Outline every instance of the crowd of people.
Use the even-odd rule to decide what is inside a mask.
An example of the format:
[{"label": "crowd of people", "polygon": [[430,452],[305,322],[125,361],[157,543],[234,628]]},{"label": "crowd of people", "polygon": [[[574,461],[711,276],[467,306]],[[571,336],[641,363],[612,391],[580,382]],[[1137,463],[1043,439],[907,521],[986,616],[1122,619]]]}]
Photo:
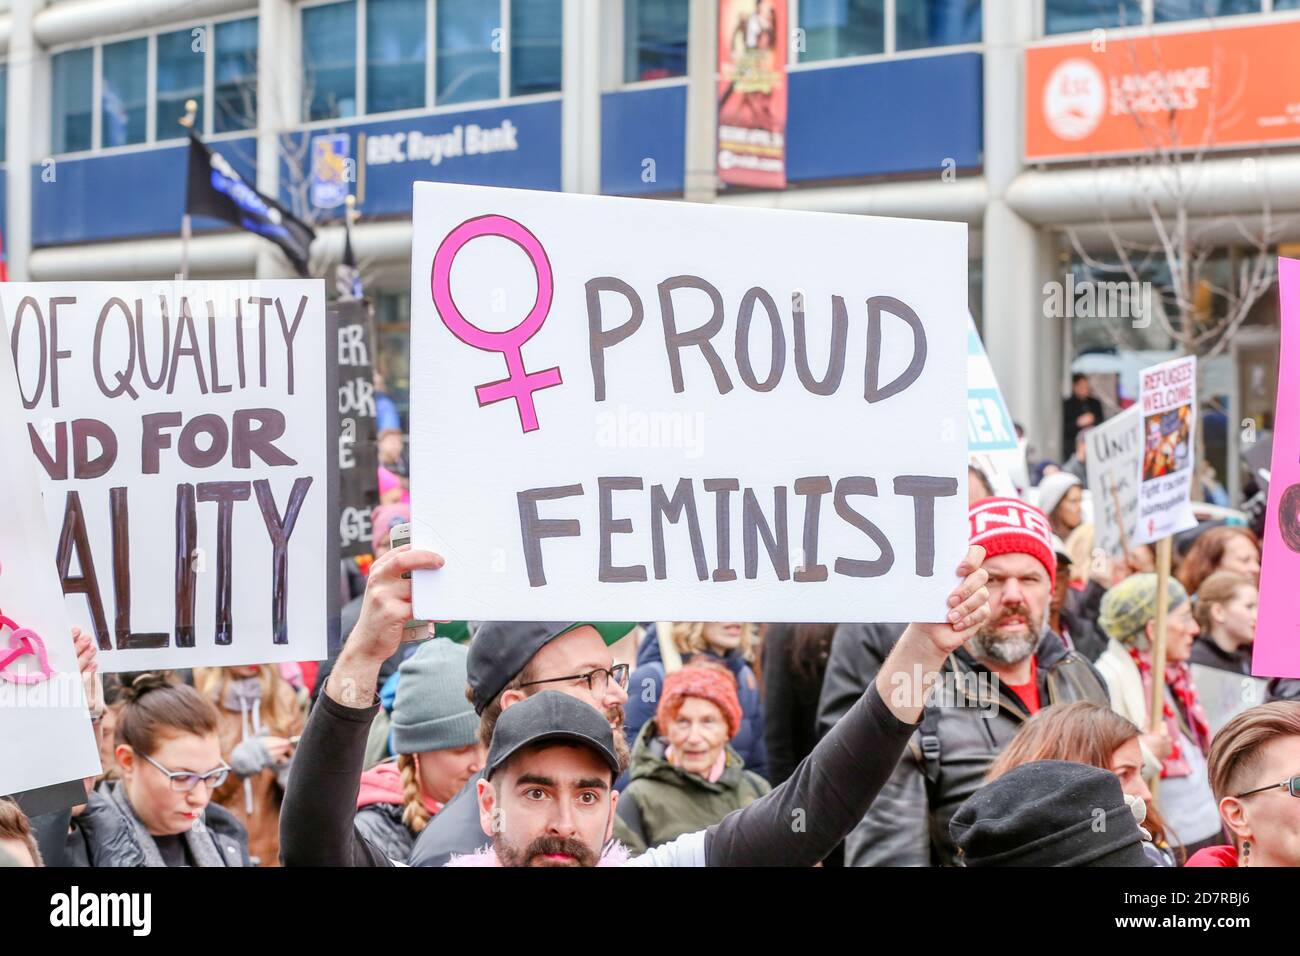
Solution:
[{"label": "crowd of people", "polygon": [[[440,569],[443,557],[392,545],[392,531],[410,520],[403,435],[389,428],[379,435],[381,502],[373,514],[372,554],[342,568],[341,646],[324,662],[107,675],[90,717],[100,739],[103,774],[86,782],[86,802],[70,810],[27,818],[13,801],[0,799],[0,863],[24,866],[529,865],[1298,866],[1300,854],[1300,680],[1274,680],[1255,697],[1251,668],[1261,555],[1258,538],[1241,524],[1205,524],[1181,539],[1165,595],[1164,659],[1156,661],[1159,580],[1148,545],[1115,556],[1097,552],[1083,505],[1087,463],[1078,454],[1022,499],[995,496],[984,473],[970,468],[969,553],[956,572],[947,623],[565,622],[449,622],[421,625],[420,640],[410,641],[410,571]],[[1241,677],[1241,699],[1206,710],[1195,668]],[[1101,419],[1085,388],[1076,385],[1069,439]],[[98,681],[95,642],[73,633],[84,679]],[[1149,712],[1158,674],[1164,680],[1162,713]]]}]

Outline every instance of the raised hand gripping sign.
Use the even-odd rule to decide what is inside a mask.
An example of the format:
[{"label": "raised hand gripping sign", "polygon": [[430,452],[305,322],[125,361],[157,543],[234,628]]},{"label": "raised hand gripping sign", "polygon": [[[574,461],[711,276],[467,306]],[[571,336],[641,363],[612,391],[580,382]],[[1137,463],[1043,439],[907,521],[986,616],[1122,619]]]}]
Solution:
[{"label": "raised hand gripping sign", "polygon": [[411,336],[411,460],[414,545],[444,554],[444,569],[415,577],[416,615],[436,619],[584,619],[942,620],[953,573],[966,548],[967,362],[966,226],[959,224],[751,210],[420,183],[415,188]]},{"label": "raised hand gripping sign", "polygon": [[[482,406],[513,398],[516,403],[523,431],[530,432],[539,429],[533,393],[562,383],[560,369],[555,367],[531,374],[525,370],[521,348],[542,327],[551,305],[553,290],[553,276],[545,251],[536,237],[517,221],[501,215],[487,215],[464,222],[449,233],[434,256],[431,284],[433,302],[443,323],[461,341],[477,349],[503,353],[509,375],[507,379],[477,386],[475,391]],[[535,272],[537,287],[536,302],[517,326],[505,332],[490,332],[481,329],[466,320],[451,295],[451,271],[456,255],[471,240],[486,236],[497,236],[508,239],[525,252]]]}]

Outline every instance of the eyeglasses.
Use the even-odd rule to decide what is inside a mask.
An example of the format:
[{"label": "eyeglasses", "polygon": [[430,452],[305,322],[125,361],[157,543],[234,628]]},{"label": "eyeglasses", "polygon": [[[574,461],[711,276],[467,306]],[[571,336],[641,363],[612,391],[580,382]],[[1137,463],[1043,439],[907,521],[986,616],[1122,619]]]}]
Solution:
[{"label": "eyeglasses", "polygon": [[172,772],[147,755],[143,755],[145,760],[151,764],[168,777],[171,791],[189,793],[194,790],[200,782],[205,783],[210,791],[214,790],[223,784],[232,768],[225,764],[204,774],[198,774],[191,772]]},{"label": "eyeglasses", "polygon": [[524,687],[547,683],[580,680],[585,680],[593,696],[602,697],[608,691],[609,682],[611,678],[622,688],[626,689],[630,674],[630,666],[626,664],[615,664],[612,669],[598,668],[587,673],[520,683],[520,687]]},{"label": "eyeglasses", "polygon": [[1278,783],[1257,788],[1235,795],[1236,798],[1242,798],[1266,791],[1277,789],[1286,789],[1291,797],[1300,797],[1300,775],[1296,775],[1285,781]]}]

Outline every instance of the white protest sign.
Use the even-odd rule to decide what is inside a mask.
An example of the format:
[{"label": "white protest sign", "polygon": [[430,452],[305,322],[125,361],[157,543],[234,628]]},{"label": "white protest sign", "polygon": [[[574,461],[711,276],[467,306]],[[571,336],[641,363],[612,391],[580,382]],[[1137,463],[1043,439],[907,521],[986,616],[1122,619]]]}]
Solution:
[{"label": "white protest sign", "polygon": [[759,210],[417,183],[414,202],[411,407],[413,544],[445,555],[444,569],[415,575],[415,613],[433,619],[762,620],[942,620],[966,542],[966,226],[959,224]]},{"label": "white protest sign", "polygon": [[[102,770],[54,563],[53,539],[45,526],[35,462],[25,452],[27,435],[9,354],[0,354],[0,442],[13,453],[0,472],[0,794],[9,794],[100,774]],[[0,334],[8,335],[0,318]]]},{"label": "white protest sign", "polygon": [[9,327],[32,452],[41,466],[46,520],[57,541],[57,564],[72,621],[97,636],[104,672],[303,660],[325,657],[328,586],[337,571],[326,567],[333,526],[326,493],[334,395],[327,393],[324,288],[321,280],[0,284],[0,299]]},{"label": "white protest sign", "polygon": [[1088,431],[1085,438],[1088,485],[1091,495],[1095,529],[1094,547],[1112,555],[1123,554],[1125,542],[1132,544],[1137,534],[1138,496],[1143,454],[1143,422],[1139,407],[1135,405]]},{"label": "white protest sign", "polygon": [[1142,370],[1140,377],[1139,407],[1141,411],[1144,440],[1135,544],[1150,543],[1195,526],[1196,520],[1190,506],[1190,492],[1195,461],[1196,395],[1196,358],[1192,356],[1168,361]]},{"label": "white protest sign", "polygon": [[968,315],[967,351],[968,355],[968,434],[970,461],[988,477],[994,494],[1006,497],[1018,497],[1020,488],[1028,485],[1024,451],[1016,434],[1014,424],[972,316]]}]

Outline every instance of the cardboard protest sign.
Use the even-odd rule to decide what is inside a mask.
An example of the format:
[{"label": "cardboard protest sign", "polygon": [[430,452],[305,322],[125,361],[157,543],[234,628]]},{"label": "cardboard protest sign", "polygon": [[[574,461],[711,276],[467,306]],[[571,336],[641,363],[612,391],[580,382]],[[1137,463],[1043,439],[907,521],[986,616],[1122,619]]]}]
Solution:
[{"label": "cardboard protest sign", "polygon": [[1190,493],[1195,462],[1196,384],[1196,358],[1191,356],[1172,360],[1145,369],[1141,372],[1139,403],[1144,437],[1136,535],[1133,543],[1150,543],[1193,526],[1197,523],[1190,506]]},{"label": "cardboard protest sign", "polygon": [[431,618],[682,620],[941,620],[966,542],[966,227],[961,224],[742,209],[420,183],[415,186],[411,363],[414,545],[443,553],[445,568],[415,576],[416,615]]},{"label": "cardboard protest sign", "polygon": [[1252,666],[1254,675],[1277,677],[1300,677],[1300,567],[1300,260],[1278,259],[1282,325],[1278,391],[1261,568],[1260,593]]},{"label": "cardboard protest sign", "polygon": [[56,562],[71,620],[97,637],[103,672],[300,660],[324,657],[328,601],[337,595],[337,572],[326,560],[336,549],[327,490],[334,396],[327,389],[336,344],[327,338],[322,281],[136,283],[17,283],[0,286],[31,450],[41,467],[46,523],[57,539]]},{"label": "cardboard protest sign", "polygon": [[376,417],[371,350],[373,346],[372,324],[368,305],[363,300],[341,300],[328,307],[337,320],[339,382],[338,387],[338,470],[339,474],[338,527],[340,555],[349,557],[371,553],[371,514],[378,501]]},{"label": "cardboard protest sign", "polygon": [[1095,530],[1094,547],[1112,555],[1123,554],[1126,544],[1134,541],[1137,529],[1139,484],[1141,479],[1143,452],[1143,421],[1140,409],[1135,405],[1088,431],[1085,438],[1088,487],[1091,494]]},{"label": "cardboard protest sign", "polygon": [[[45,527],[35,463],[25,452],[27,437],[12,363],[7,353],[0,355],[0,440],[12,452],[0,473],[0,794],[9,794],[99,774],[102,770],[54,562],[53,538]],[[2,318],[0,334],[7,334]]]}]

